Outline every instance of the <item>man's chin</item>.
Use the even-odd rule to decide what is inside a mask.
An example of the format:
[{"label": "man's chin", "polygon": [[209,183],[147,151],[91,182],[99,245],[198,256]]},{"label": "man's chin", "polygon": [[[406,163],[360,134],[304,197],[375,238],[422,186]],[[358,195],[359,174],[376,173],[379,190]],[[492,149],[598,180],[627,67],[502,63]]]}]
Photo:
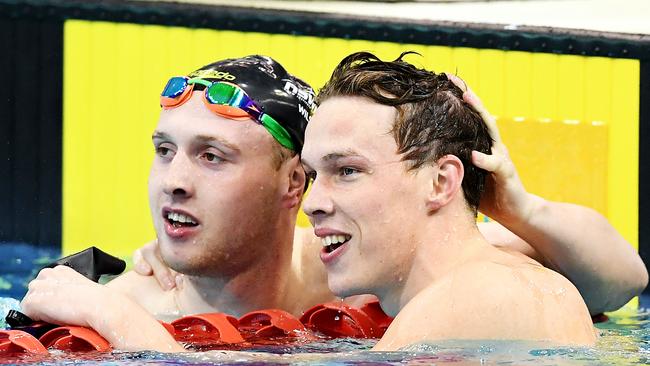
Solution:
[{"label": "man's chin", "polygon": [[196,266],[192,263],[193,261],[188,256],[184,256],[180,257],[171,253],[167,253],[161,245],[161,258],[164,264],[169,268],[179,273],[187,275],[195,275],[196,270]]},{"label": "man's chin", "polygon": [[338,297],[342,298],[370,293],[368,288],[353,283],[349,280],[341,278],[336,278],[336,279],[328,277],[328,285],[331,291]]},{"label": "man's chin", "polygon": [[178,273],[189,276],[203,277],[211,275],[209,271],[203,267],[180,261],[168,261],[168,267]]}]

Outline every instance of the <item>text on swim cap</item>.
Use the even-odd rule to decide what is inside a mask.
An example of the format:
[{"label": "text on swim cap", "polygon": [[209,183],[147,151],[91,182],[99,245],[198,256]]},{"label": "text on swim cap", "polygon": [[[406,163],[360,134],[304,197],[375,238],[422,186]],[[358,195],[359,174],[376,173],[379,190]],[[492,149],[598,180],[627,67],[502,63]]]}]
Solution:
[{"label": "text on swim cap", "polygon": [[306,110],[303,106],[302,104],[298,104],[299,113],[308,121],[310,120],[310,111]]},{"label": "text on swim cap", "polygon": [[222,80],[235,81],[236,77],[226,72],[215,70],[196,70],[187,76],[192,78],[197,77],[207,79],[218,79]]},{"label": "text on swim cap", "polygon": [[306,104],[310,110],[313,109],[315,96],[314,96],[313,92],[309,91],[304,88],[300,88],[290,81],[286,81],[284,88],[284,91],[291,95],[295,95],[298,99]]}]

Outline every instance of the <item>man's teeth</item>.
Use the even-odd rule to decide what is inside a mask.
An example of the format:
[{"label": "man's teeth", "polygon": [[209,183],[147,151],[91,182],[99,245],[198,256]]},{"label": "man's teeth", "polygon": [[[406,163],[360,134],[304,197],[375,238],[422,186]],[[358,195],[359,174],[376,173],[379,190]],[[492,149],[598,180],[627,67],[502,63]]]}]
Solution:
[{"label": "man's teeth", "polygon": [[183,223],[188,223],[196,225],[197,224],[193,219],[188,216],[182,214],[171,212],[169,212],[167,216],[168,219],[172,221]]},{"label": "man's teeth", "polygon": [[325,247],[334,244],[341,244],[349,240],[350,240],[351,236],[349,235],[327,235],[329,236],[322,237],[321,240],[323,246]]}]

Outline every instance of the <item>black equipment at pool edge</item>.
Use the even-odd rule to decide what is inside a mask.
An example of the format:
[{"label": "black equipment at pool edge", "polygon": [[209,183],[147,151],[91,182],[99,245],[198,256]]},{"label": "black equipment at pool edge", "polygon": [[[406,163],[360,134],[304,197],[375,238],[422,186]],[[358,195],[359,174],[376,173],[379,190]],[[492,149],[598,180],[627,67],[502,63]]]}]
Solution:
[{"label": "black equipment at pool edge", "polygon": [[[97,282],[102,275],[116,275],[122,273],[126,267],[126,263],[122,260],[107,253],[93,246],[82,251],[62,258],[43,267],[44,268],[52,268],[60,265],[64,265],[73,269],[92,281]],[[5,319],[7,324],[13,329],[25,331],[38,338],[43,334],[57,326],[47,323],[33,320],[21,312],[14,310],[10,310]]]}]

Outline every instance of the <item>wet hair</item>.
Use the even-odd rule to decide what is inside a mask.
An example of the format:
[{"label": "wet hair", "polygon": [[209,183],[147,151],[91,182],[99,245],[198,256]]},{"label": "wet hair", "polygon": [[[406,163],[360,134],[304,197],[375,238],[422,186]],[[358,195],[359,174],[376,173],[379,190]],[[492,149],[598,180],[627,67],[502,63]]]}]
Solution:
[{"label": "wet hair", "polygon": [[[297,152],[291,150],[282,146],[278,143],[274,141],[274,144],[272,145],[273,153],[272,159],[272,163],[276,170],[279,170],[284,162],[285,162],[297,155]],[[305,192],[307,187],[305,186]]]},{"label": "wet hair", "polygon": [[471,150],[489,153],[492,143],[487,127],[479,115],[462,98],[463,91],[459,88],[443,73],[437,74],[428,70],[420,69],[403,60],[404,56],[413,52],[404,52],[394,61],[383,61],[371,53],[365,52],[357,52],[344,58],[334,70],[330,79],[317,95],[317,104],[321,104],[329,98],[343,96],[356,96],[368,98],[377,103],[397,108],[397,116],[390,132],[395,140],[403,160],[411,163],[410,169],[414,170],[428,164],[433,164],[444,155],[456,155],[461,161],[465,170],[462,185],[464,196],[470,209],[476,214],[485,183],[486,172],[471,163]]}]

